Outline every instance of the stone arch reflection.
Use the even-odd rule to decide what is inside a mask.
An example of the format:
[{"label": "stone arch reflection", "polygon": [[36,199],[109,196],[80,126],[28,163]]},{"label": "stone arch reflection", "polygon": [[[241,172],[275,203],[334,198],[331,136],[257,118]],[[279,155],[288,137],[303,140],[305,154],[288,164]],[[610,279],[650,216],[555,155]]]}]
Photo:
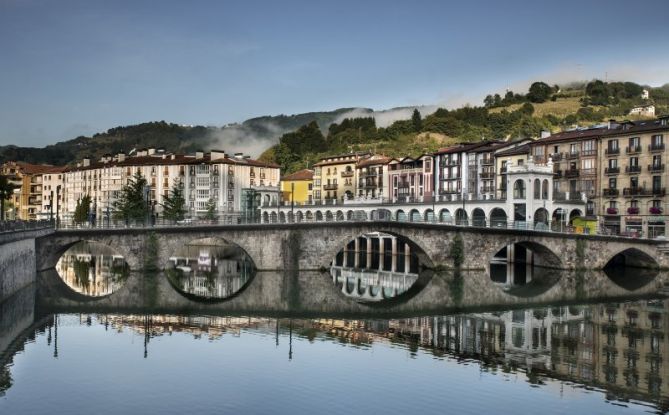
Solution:
[{"label": "stone arch reflection", "polygon": [[92,297],[101,297],[111,294],[121,288],[129,274],[129,268],[124,258],[107,245],[90,241],[80,241],[68,248],[63,254],[56,265],[57,273],[67,286],[77,293]]},{"label": "stone arch reflection", "polygon": [[425,255],[420,249],[404,238],[381,232],[374,232],[361,235],[351,240],[336,255],[331,264],[330,272],[333,282],[341,291],[346,296],[362,302],[377,302],[401,296],[409,291],[412,287],[421,285],[423,277],[421,273],[422,263],[420,258]]},{"label": "stone arch reflection", "polygon": [[489,265],[490,279],[508,293],[520,297],[532,297],[546,292],[558,282],[561,274],[558,270],[560,262],[556,255],[546,248],[536,243],[525,243],[521,242],[507,245],[499,250],[492,258]]},{"label": "stone arch reflection", "polygon": [[169,259],[169,264],[166,270],[166,274],[171,284],[184,295],[195,298],[212,300],[229,298],[235,295],[245,288],[255,274],[255,266],[249,255],[238,246],[219,238],[205,238],[192,241],[180,248]]},{"label": "stone arch reflection", "polygon": [[604,271],[607,277],[615,284],[629,291],[633,291],[645,286],[654,280],[659,273],[659,265],[653,257],[635,248],[628,248],[614,255],[604,267]]}]

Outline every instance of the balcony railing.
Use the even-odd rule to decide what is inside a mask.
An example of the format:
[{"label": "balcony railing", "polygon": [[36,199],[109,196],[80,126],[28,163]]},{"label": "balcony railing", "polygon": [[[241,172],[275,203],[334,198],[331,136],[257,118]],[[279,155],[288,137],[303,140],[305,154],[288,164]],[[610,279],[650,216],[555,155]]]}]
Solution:
[{"label": "balcony railing", "polygon": [[494,164],[494,159],[490,157],[486,158],[482,158],[481,163],[481,164],[485,165],[489,165]]},{"label": "balcony railing", "polygon": [[558,162],[563,158],[562,153],[554,153],[550,155],[551,160],[554,162]]},{"label": "balcony railing", "polygon": [[635,154],[641,152],[641,147],[640,145],[638,146],[628,146],[626,149],[626,154]]},{"label": "balcony railing", "polygon": [[628,166],[625,168],[625,172],[628,173],[640,173],[641,171],[641,166]]},{"label": "balcony railing", "polygon": [[597,150],[593,149],[591,150],[583,150],[581,154],[581,156],[594,156],[597,154]]},{"label": "balcony railing", "polygon": [[605,188],[602,193],[604,197],[617,197],[619,194],[619,189],[615,188]]},{"label": "balcony railing", "polygon": [[566,169],[564,175],[565,173],[565,177],[570,178],[579,176],[579,170],[577,169]]},{"label": "balcony railing", "polygon": [[323,184],[323,189],[326,190],[337,190],[338,186],[337,184],[325,184],[324,186]]},{"label": "balcony railing", "polygon": [[579,157],[579,152],[577,151],[573,152],[571,152],[567,153],[567,158],[570,159],[574,159]]},{"label": "balcony railing", "polygon": [[342,171],[341,173],[341,177],[353,177],[354,175],[354,171],[352,170],[350,171]]},{"label": "balcony railing", "polygon": [[665,165],[663,164],[650,164],[652,165],[648,165],[648,171],[651,172],[664,172],[665,168]]},{"label": "balcony railing", "polygon": [[652,191],[652,195],[655,196],[665,196],[665,188],[653,188]]},{"label": "balcony railing", "polygon": [[609,148],[605,149],[605,153],[607,156],[610,155],[619,155],[620,153],[620,148],[618,147],[616,148]]},{"label": "balcony railing", "polygon": [[606,168],[605,169],[605,174],[619,174],[620,170],[620,168],[618,167],[608,167]]},{"label": "balcony railing", "polygon": [[[654,193],[642,187],[633,187],[631,188],[624,188],[623,191],[623,195],[627,197],[636,196],[650,196]],[[660,190],[659,188],[658,191]]]},{"label": "balcony railing", "polygon": [[664,143],[653,143],[648,146],[649,151],[653,152],[656,151],[663,151],[665,148]]},{"label": "balcony railing", "polygon": [[494,178],[494,173],[492,172],[481,172],[480,175],[481,178],[485,179],[489,179]]}]

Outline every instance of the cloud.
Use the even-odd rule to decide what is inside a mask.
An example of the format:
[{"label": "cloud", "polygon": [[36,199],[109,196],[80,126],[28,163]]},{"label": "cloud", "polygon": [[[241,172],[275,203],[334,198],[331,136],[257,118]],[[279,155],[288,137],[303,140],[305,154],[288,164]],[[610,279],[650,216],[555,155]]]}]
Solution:
[{"label": "cloud", "polygon": [[423,105],[419,106],[413,106],[397,108],[379,111],[372,110],[365,108],[357,108],[342,114],[333,121],[335,123],[340,123],[346,118],[374,117],[377,127],[387,127],[393,123],[400,120],[407,120],[411,118],[414,109],[418,109],[422,116],[424,117],[434,112],[440,106],[432,105]]},{"label": "cloud", "polygon": [[254,130],[240,124],[233,124],[225,126],[219,129],[212,129],[207,137],[213,148],[226,151],[228,153],[242,152],[256,158],[265,150],[278,142],[278,138],[286,131],[281,128],[277,125],[271,122],[264,122]]}]

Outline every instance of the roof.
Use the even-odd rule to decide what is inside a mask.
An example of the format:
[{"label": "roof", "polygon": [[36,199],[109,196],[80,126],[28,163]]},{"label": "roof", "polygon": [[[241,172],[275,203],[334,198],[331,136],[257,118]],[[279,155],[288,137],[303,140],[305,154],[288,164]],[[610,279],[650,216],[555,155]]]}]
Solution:
[{"label": "roof", "polygon": [[374,165],[388,164],[392,160],[390,157],[378,155],[377,155],[362,159],[360,159],[357,164],[357,167],[364,167]]},{"label": "roof", "polygon": [[28,163],[20,161],[16,161],[12,163],[14,163],[17,167],[24,174],[34,174],[57,173],[61,173],[65,171],[67,167],[63,166],[41,165]]},{"label": "roof", "polygon": [[522,145],[505,150],[500,151],[496,153],[495,154],[496,157],[511,156],[516,155],[529,154],[530,152],[530,144],[528,143]]},{"label": "roof", "polygon": [[[606,134],[607,136],[626,135],[658,131],[669,131],[669,117],[661,117],[661,118],[650,120],[644,120],[622,123],[608,130]],[[627,129],[623,129],[623,124],[626,124]],[[662,124],[664,119],[664,125]]]},{"label": "roof", "polygon": [[669,131],[669,123],[667,117],[659,117],[661,118],[650,120],[616,122],[615,120],[611,120],[607,125],[603,125],[587,128],[577,129],[554,134],[546,138],[539,139],[534,142],[535,145],[550,144],[559,142],[586,139],[601,138],[607,136],[631,135],[657,131]]},{"label": "roof", "polygon": [[281,166],[271,163],[267,163],[252,159],[231,157],[226,156],[211,160],[211,156],[208,152],[203,157],[199,158],[189,155],[166,155],[160,154],[154,155],[126,157],[123,161],[113,160],[106,162],[96,162],[86,166],[70,167],[66,171],[80,171],[100,168],[121,167],[148,166],[155,165],[184,165],[207,164],[217,164],[246,165],[256,167],[278,168]]},{"label": "roof", "polygon": [[534,141],[533,145],[539,145],[556,143],[566,141],[570,141],[584,139],[590,139],[600,137],[608,131],[608,127],[592,127],[594,128],[581,129],[577,129],[554,134],[548,137],[539,139]]},{"label": "roof", "polygon": [[285,181],[300,181],[313,180],[313,174],[314,174],[313,170],[306,169],[302,169],[304,170],[301,170],[285,176],[280,180]]},{"label": "roof", "polygon": [[[352,153],[347,153],[322,157],[320,161],[314,164],[314,166],[339,165],[340,164],[356,163],[362,156],[367,156],[372,154],[368,152],[350,152]],[[345,157],[353,157],[349,160],[331,160],[337,158],[342,158]]]},{"label": "roof", "polygon": [[471,151],[482,147],[497,143],[500,143],[497,141],[482,141],[475,143],[460,143],[454,146],[443,148],[438,150],[434,153],[435,155],[442,154],[447,154],[465,152]]}]

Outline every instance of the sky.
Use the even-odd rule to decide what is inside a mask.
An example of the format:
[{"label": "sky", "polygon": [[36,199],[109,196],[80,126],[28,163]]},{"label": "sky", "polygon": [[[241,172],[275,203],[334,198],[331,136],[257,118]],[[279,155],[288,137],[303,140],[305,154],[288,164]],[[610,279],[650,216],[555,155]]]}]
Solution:
[{"label": "sky", "polygon": [[648,0],[638,5],[625,1],[550,1],[360,1],[196,1],[0,0],[0,144],[42,146],[119,126],[159,120],[183,124],[220,126],[258,116],[330,110],[342,107],[367,107],[379,110],[400,106],[437,105],[451,108],[467,104],[480,105],[486,93],[525,90],[533,80],[555,83],[589,79],[628,80],[656,86],[669,82],[669,25],[665,22],[669,6],[665,0]]}]

